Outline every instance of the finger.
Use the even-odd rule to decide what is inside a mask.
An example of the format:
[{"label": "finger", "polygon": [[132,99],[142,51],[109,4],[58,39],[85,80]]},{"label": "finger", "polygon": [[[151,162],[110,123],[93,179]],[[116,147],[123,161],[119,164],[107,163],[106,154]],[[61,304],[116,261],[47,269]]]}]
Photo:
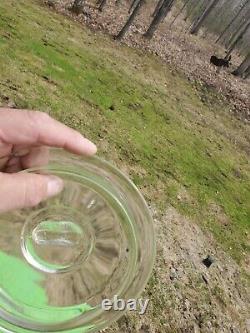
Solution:
[{"label": "finger", "polygon": [[31,148],[28,154],[20,158],[22,169],[25,169],[37,167],[41,167],[47,165],[49,161],[49,148],[45,146],[41,146],[39,147],[35,147]]},{"label": "finger", "polygon": [[42,201],[54,196],[58,194],[62,191],[63,187],[63,182],[60,178],[53,176],[45,176],[41,175],[24,173],[11,174],[0,173],[0,199],[0,213],[5,212],[16,209],[34,207]]},{"label": "finger", "polygon": [[28,168],[41,167],[47,165],[49,161],[49,148],[45,146],[39,146],[37,147],[29,148],[29,150],[26,149],[28,148],[23,147],[19,150],[15,149],[14,156],[10,158],[9,159],[5,164],[5,166],[2,170],[5,172],[10,173],[15,173]]},{"label": "finger", "polygon": [[23,145],[14,145],[12,149],[11,155],[15,157],[22,157],[28,154],[30,151],[31,146]]},{"label": "finger", "polygon": [[7,163],[9,159],[9,157],[4,157],[0,158],[0,171],[4,169],[5,168]]},{"label": "finger", "polygon": [[1,126],[0,135],[0,141],[10,144],[25,145],[45,145],[53,147],[63,148],[73,153],[80,154],[92,155],[96,153],[96,146],[91,142],[85,138],[78,132],[70,128],[50,117],[48,114],[36,111],[32,111],[12,110],[6,109],[0,112],[0,122]]},{"label": "finger", "polygon": [[11,153],[12,149],[12,145],[10,144],[4,144],[0,142],[0,171],[4,168],[9,159],[9,157]]},{"label": "finger", "polygon": [[16,157],[11,157],[13,158],[10,158],[8,162],[6,164],[5,168],[3,170],[4,172],[9,173],[15,173],[21,171],[23,169],[21,163],[20,158]]}]

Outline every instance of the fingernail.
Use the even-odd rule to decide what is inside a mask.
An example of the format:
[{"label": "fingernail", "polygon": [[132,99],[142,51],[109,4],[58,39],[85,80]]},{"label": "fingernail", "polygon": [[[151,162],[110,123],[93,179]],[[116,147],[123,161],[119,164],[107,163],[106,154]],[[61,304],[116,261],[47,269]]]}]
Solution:
[{"label": "fingernail", "polygon": [[85,153],[89,155],[93,155],[97,152],[97,148],[95,144],[88,140],[89,139],[84,138],[84,143]]},{"label": "fingernail", "polygon": [[62,191],[64,184],[63,185],[63,180],[57,177],[53,176],[49,176],[49,180],[47,186],[47,193],[48,197],[50,197],[54,196],[58,194]]}]

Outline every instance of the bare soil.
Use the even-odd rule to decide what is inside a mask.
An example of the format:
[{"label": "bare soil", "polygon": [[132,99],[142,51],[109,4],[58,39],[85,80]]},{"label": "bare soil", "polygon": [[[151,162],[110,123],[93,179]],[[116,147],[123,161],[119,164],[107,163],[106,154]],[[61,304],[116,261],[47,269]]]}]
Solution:
[{"label": "bare soil", "polygon": [[[224,332],[233,333],[242,332],[246,333],[250,332],[250,296],[246,281],[241,277],[241,268],[223,251],[217,245],[211,235],[203,231],[195,224],[177,212],[175,208],[169,206],[164,214],[160,215],[152,208],[156,227],[158,246],[157,263],[150,283],[144,296],[150,298],[150,305],[147,314],[141,317],[137,314],[130,315],[123,318],[111,328],[104,330],[105,333],[172,333],[176,332],[208,333],[219,333]],[[215,260],[209,269],[202,262],[209,255]]]}]

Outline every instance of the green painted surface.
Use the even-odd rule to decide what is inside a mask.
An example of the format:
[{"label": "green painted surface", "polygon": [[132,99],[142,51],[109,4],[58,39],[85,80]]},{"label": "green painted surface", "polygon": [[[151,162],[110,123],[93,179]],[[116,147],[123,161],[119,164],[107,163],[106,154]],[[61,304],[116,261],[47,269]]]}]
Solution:
[{"label": "green painted surface", "polygon": [[19,259],[6,254],[0,251],[0,285],[3,290],[11,297],[17,301],[23,302],[27,304],[32,304],[35,306],[41,306],[47,304],[47,298],[46,294],[44,290],[40,284],[42,281],[42,275],[31,267],[32,266],[27,265]]},{"label": "green painted surface", "polygon": [[18,311],[14,311],[12,306],[11,308],[6,300],[2,305],[7,310],[11,311],[12,314],[17,314],[19,318],[22,317],[27,319],[36,320],[46,323],[53,323],[55,319],[66,320],[76,317],[91,309],[90,305],[85,304],[69,307],[62,308],[56,307],[48,307],[48,299],[45,291],[41,284],[43,281],[43,275],[24,262],[20,259],[6,254],[0,251],[0,287],[9,298],[14,300],[17,305],[22,306],[24,310],[24,314],[22,316]]}]

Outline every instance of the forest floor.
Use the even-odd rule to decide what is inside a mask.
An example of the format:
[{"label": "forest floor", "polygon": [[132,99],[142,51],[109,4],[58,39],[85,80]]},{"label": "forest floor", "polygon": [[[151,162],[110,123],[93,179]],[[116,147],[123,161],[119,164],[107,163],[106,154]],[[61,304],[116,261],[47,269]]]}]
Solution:
[{"label": "forest floor", "polygon": [[[173,333],[177,332],[214,333],[250,333],[249,311],[250,297],[249,291],[250,239],[249,220],[250,180],[249,153],[250,149],[249,134],[249,124],[234,115],[231,102],[226,100],[218,90],[192,80],[182,71],[147,52],[118,43],[102,32],[93,31],[41,5],[40,0],[11,0],[0,3],[0,104],[14,107],[36,109],[47,112],[57,119],[78,130],[97,143],[100,155],[111,161],[130,176],[143,193],[153,213],[157,237],[158,256],[154,271],[144,295],[152,300],[147,314],[141,317],[136,313],[125,317],[104,332],[128,333]],[[208,270],[201,261],[208,255],[215,257],[215,262]],[[238,80],[241,86],[239,95],[244,94],[245,83]],[[207,64],[211,72],[215,71]]]}]

